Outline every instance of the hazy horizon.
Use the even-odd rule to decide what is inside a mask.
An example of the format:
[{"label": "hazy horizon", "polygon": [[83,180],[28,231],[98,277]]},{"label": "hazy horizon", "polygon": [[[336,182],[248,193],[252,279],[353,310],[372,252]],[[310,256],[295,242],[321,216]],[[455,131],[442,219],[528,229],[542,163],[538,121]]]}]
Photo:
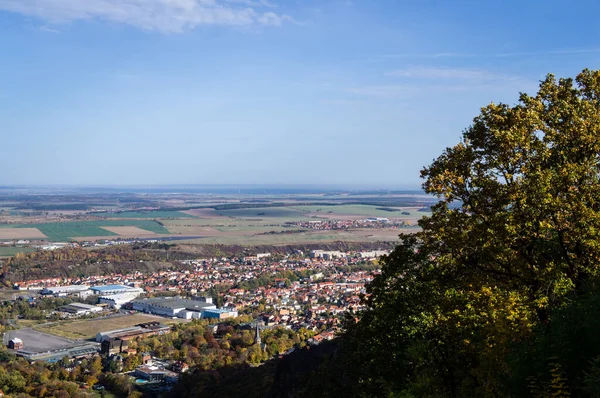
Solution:
[{"label": "hazy horizon", "polygon": [[460,139],[462,133],[483,106],[491,102],[516,103],[520,91],[533,93],[547,72],[570,78],[586,67],[596,67],[600,56],[595,16],[600,5],[588,1],[585,12],[565,1],[485,2],[323,1],[229,0],[105,0],[83,1],[43,0],[0,0],[0,136],[2,147],[0,185],[155,185],[258,184],[323,185],[420,188],[419,171]]},{"label": "hazy horizon", "polygon": [[51,195],[66,194],[111,193],[111,194],[132,193],[164,194],[236,195],[284,195],[288,194],[299,195],[305,194],[309,195],[348,194],[354,195],[369,194],[380,194],[416,196],[425,195],[421,187],[394,187],[335,185],[287,184],[154,184],[126,185],[0,185],[0,193],[11,193],[40,194],[47,193]]}]

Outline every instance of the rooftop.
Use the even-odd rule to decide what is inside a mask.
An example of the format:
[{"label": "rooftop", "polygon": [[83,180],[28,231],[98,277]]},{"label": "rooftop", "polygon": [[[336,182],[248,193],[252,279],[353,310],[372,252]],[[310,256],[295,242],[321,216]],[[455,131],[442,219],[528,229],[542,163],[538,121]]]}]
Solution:
[{"label": "rooftop", "polygon": [[91,288],[91,290],[103,292],[103,291],[122,290],[126,290],[133,289],[132,287],[123,285],[106,285],[104,286],[95,286]]},{"label": "rooftop", "polygon": [[195,309],[203,309],[207,307],[215,307],[215,304],[194,300],[185,299],[177,297],[174,298],[170,297],[164,298],[153,298],[138,300],[133,301],[133,303],[142,303],[160,307],[167,308],[175,309],[182,308],[194,310]]}]

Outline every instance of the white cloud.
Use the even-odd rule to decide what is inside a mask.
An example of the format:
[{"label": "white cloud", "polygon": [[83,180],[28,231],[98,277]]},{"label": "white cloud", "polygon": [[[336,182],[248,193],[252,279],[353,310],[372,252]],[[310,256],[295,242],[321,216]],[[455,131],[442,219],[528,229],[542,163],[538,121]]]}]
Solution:
[{"label": "white cloud", "polygon": [[297,23],[294,19],[286,15],[279,15],[272,12],[267,12],[258,18],[258,22],[263,25],[272,26],[281,26],[284,22],[288,22]]},{"label": "white cloud", "polygon": [[0,0],[0,10],[18,13],[37,18],[52,24],[56,24],[79,20],[88,20],[95,19],[127,24],[146,30],[155,30],[170,33],[180,32],[193,29],[201,25],[241,26],[252,25],[280,26],[284,22],[295,22],[293,18],[287,15],[275,13],[264,9],[272,9],[274,5],[268,1],[262,0]]},{"label": "white cloud", "polygon": [[50,27],[46,25],[41,25],[43,26],[39,26],[38,29],[43,32],[50,33],[60,33],[60,31],[54,28]]},{"label": "white cloud", "polygon": [[239,4],[241,4],[252,7],[266,7],[273,8],[277,7],[276,4],[269,2],[271,1],[263,0],[224,0],[228,3]]}]

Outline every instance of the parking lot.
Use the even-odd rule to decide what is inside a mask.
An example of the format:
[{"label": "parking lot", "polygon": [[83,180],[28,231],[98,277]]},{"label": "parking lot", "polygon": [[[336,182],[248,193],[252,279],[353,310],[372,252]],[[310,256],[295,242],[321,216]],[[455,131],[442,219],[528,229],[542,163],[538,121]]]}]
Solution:
[{"label": "parking lot", "polygon": [[16,337],[24,341],[24,350],[31,352],[43,352],[73,346],[74,342],[68,339],[40,332],[29,328],[21,329],[7,332],[4,337],[4,344],[6,345],[9,340]]}]

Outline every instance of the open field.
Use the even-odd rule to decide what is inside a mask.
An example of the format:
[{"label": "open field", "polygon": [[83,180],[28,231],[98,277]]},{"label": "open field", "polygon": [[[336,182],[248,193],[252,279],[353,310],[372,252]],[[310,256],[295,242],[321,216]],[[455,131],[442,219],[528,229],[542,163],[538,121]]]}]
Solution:
[{"label": "open field", "polygon": [[[337,240],[368,241],[397,239],[398,231],[390,228],[370,229],[364,232],[357,229],[326,231],[304,228],[289,223],[301,221],[334,220],[363,220],[369,217],[384,217],[394,221],[403,221],[411,225],[428,213],[417,211],[423,206],[432,203],[431,198],[416,191],[397,192],[371,191],[347,191],[315,192],[299,190],[264,190],[246,193],[238,189],[224,193],[195,194],[183,189],[180,193],[140,194],[131,193],[116,194],[110,193],[97,196],[72,194],[59,196],[26,197],[15,202],[12,196],[0,204],[14,203],[16,208],[5,207],[11,212],[26,208],[42,210],[36,213],[28,212],[13,216],[1,216],[0,239],[45,239],[51,241],[79,241],[124,238],[192,237],[194,243],[253,244],[282,244],[310,242],[324,242]],[[78,216],[68,215],[70,210],[80,205],[87,208],[106,208],[128,210],[118,213],[93,213],[77,210]],[[217,210],[206,207],[180,211],[176,208],[187,208],[193,206],[226,205]],[[33,234],[35,230],[39,236],[27,235],[24,228],[30,229],[29,234]],[[148,211],[143,208],[161,208],[156,211]],[[114,206],[120,201],[119,207]]]},{"label": "open field", "polygon": [[18,253],[28,253],[34,251],[35,249],[27,247],[4,247],[0,246],[0,257],[11,257],[17,254]]},{"label": "open field", "polygon": [[164,220],[164,225],[173,234],[188,236],[200,236],[204,238],[191,240],[190,243],[259,245],[326,242],[337,241],[396,241],[401,232],[412,233],[419,229],[414,228],[396,229],[356,229],[329,231],[305,230],[305,232],[298,232],[302,227],[286,225],[286,222],[318,220],[363,220],[368,217],[384,217],[396,221],[404,221],[416,226],[416,221],[429,213],[419,211],[417,207],[407,208],[364,205],[340,205],[330,206],[322,205],[308,206],[301,206],[272,207],[243,209],[222,210],[196,209],[193,214],[203,218],[187,220]]},{"label": "open field", "polygon": [[113,226],[111,227],[101,227],[104,229],[121,236],[136,237],[156,236],[156,233],[151,231],[146,230],[133,226]]},{"label": "open field", "polygon": [[[401,214],[404,212],[410,212],[413,219],[419,212],[422,217],[425,213],[417,211],[417,208],[390,207],[386,206],[358,205],[346,205],[326,206],[313,205],[309,206],[294,206],[290,208],[304,213],[318,216],[325,215],[332,217],[339,215],[362,217],[382,217],[398,219],[411,217]],[[383,209],[390,209],[388,210],[381,210]],[[395,211],[389,211],[393,209]]]},{"label": "open field", "polygon": [[141,323],[157,321],[167,324],[181,322],[184,320],[176,320],[159,317],[151,315],[139,314],[123,315],[100,319],[82,320],[59,322],[46,326],[35,327],[37,330],[54,335],[74,339],[94,339],[98,332],[103,332],[125,328],[134,326]]},{"label": "open field", "polygon": [[47,321],[43,320],[32,320],[24,319],[20,319],[17,321],[17,325],[21,328],[32,328],[32,327],[42,323],[44,323]]},{"label": "open field", "polygon": [[0,228],[0,240],[25,239],[35,239],[46,238],[46,235],[37,228]]},{"label": "open field", "polygon": [[196,217],[204,218],[208,218],[208,219],[220,217],[220,218],[224,218],[225,216],[220,215],[216,210],[209,208],[201,208],[199,209],[186,210],[183,213]]},{"label": "open field", "polygon": [[194,216],[183,212],[175,211],[138,211],[136,212],[129,212],[107,213],[91,213],[91,215],[98,217],[110,218],[114,218],[137,219],[154,219],[177,218],[194,218]]},{"label": "open field", "polygon": [[41,231],[50,241],[67,241],[73,238],[84,237],[113,237],[119,235],[102,227],[136,227],[146,231],[159,234],[169,234],[169,231],[156,221],[135,219],[129,220],[108,220],[88,221],[80,221],[53,223],[46,223],[26,225],[11,225],[0,228],[0,232],[6,236],[13,239],[23,227],[35,228]]},{"label": "open field", "polygon": [[217,210],[216,213],[222,216],[238,218],[250,218],[254,219],[259,218],[284,218],[292,220],[293,219],[305,219],[304,211],[295,209],[290,207],[265,207],[263,208],[235,209],[227,210]]}]

